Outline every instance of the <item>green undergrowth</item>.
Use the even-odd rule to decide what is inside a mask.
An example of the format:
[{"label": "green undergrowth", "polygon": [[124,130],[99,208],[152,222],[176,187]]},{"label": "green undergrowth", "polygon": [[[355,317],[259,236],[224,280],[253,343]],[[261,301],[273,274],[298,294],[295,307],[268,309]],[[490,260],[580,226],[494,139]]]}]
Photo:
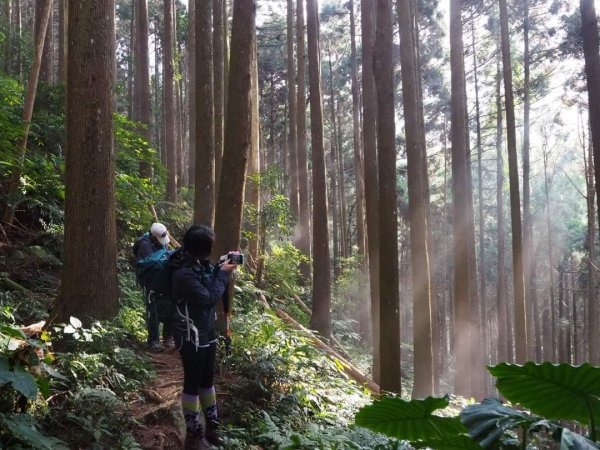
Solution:
[{"label": "green undergrowth", "polygon": [[406,448],[402,442],[353,426],[353,418],[357,410],[372,400],[369,393],[344,374],[340,362],[331,358],[311,344],[311,334],[294,330],[265,308],[257,299],[258,290],[249,284],[243,284],[236,297],[237,310],[232,322],[233,352],[223,363],[224,380],[222,389],[226,391],[227,449],[247,449],[250,444],[269,449],[394,449]]},{"label": "green undergrowth", "polygon": [[109,322],[97,322],[87,328],[76,318],[29,338],[22,333],[17,318],[23,316],[21,309],[27,307],[21,302],[10,303],[7,295],[1,309],[0,337],[0,448],[13,449],[33,448],[38,449],[82,448],[95,449],[133,449],[140,448],[132,434],[135,423],[128,413],[127,402],[138,395],[139,388],[155,376],[150,365],[140,354],[139,341],[145,334],[142,301],[130,275],[122,275],[120,279],[122,296],[119,316]]}]

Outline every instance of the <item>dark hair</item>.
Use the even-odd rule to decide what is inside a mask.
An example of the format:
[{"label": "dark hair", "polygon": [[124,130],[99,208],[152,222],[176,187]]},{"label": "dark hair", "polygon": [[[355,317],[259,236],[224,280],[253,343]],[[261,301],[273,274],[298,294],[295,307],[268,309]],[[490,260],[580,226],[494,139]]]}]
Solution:
[{"label": "dark hair", "polygon": [[207,257],[211,254],[214,242],[214,233],[212,229],[205,225],[192,225],[186,232],[183,238],[183,246],[186,251],[196,257]]}]

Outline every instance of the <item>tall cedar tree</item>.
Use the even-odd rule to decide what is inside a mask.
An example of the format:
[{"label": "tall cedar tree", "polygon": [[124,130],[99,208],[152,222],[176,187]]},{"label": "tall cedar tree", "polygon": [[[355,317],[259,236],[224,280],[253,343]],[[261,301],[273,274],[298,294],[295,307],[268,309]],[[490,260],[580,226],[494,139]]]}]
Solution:
[{"label": "tall cedar tree", "polygon": [[587,146],[587,156],[585,147],[583,154],[586,170],[586,191],[587,209],[588,227],[587,246],[588,256],[587,267],[590,278],[588,282],[587,291],[587,308],[588,306],[587,316],[589,355],[588,353],[589,361],[596,366],[600,363],[600,350],[597,345],[591,344],[600,341],[600,320],[596,295],[596,286],[597,276],[595,272],[595,257],[596,253],[595,248],[595,203],[593,149],[591,139]]},{"label": "tall cedar tree", "polygon": [[516,139],[514,101],[512,79],[512,69],[508,23],[507,5],[506,0],[499,0],[500,11],[501,43],[505,97],[508,158],[509,166],[509,179],[511,214],[513,273],[513,279],[515,318],[515,362],[522,364],[527,360],[527,352],[528,346],[526,304],[523,265],[523,248],[518,166],[516,146]]},{"label": "tall cedar tree", "polygon": [[427,207],[428,186],[424,123],[421,96],[421,74],[418,58],[417,16],[412,0],[399,0],[398,9],[400,36],[400,53],[406,146],[408,161],[408,192],[409,196],[410,246],[411,250],[413,293],[414,377],[413,398],[421,398],[434,394],[431,288],[431,277],[429,261]]},{"label": "tall cedar tree", "polygon": [[11,61],[12,59],[12,47],[13,41],[12,34],[13,30],[12,15],[12,0],[4,0],[4,22],[5,20],[4,29],[4,72],[8,74],[12,73]]},{"label": "tall cedar tree", "polygon": [[395,125],[393,57],[393,29],[391,0],[376,0],[376,34],[374,46],[374,68],[378,103],[377,126],[379,191],[380,210],[379,215],[379,237],[385,239],[385,245],[380,246],[379,260],[380,264],[379,280],[381,289],[380,333],[381,369],[381,388],[386,391],[400,393],[401,389],[400,348],[400,336],[398,258],[398,224],[397,219]]},{"label": "tall cedar tree", "polygon": [[[299,250],[306,256],[310,258],[311,254],[310,200],[306,126],[306,52],[305,33],[304,4],[303,0],[297,0],[296,26],[297,46],[297,109],[297,145],[296,149],[297,155],[299,191],[298,195],[299,207],[299,221],[297,242]],[[310,280],[310,264],[302,263],[301,268],[302,274],[306,280]]]},{"label": "tall cedar tree", "polygon": [[495,92],[496,102],[496,133],[495,137],[496,151],[496,175],[497,229],[497,249],[498,255],[497,264],[497,272],[498,274],[496,296],[497,354],[497,362],[508,361],[508,329],[509,323],[507,319],[506,288],[505,259],[505,240],[504,217],[504,171],[503,148],[503,117],[501,89],[502,76],[500,68],[500,59],[499,52],[497,52],[497,63]]},{"label": "tall cedar tree", "polygon": [[312,252],[313,290],[313,308],[311,318],[311,327],[324,336],[329,337],[331,332],[331,284],[327,203],[327,193],[323,135],[323,111],[321,85],[321,74],[318,7],[317,0],[306,0],[307,20],[307,33],[310,95],[312,168],[313,220]]},{"label": "tall cedar tree", "polygon": [[212,37],[212,16],[211,1],[196,2],[196,24],[195,36],[196,58],[196,153],[194,211],[194,222],[212,225],[214,220],[215,179],[214,158],[215,160],[214,138],[213,72]]},{"label": "tall cedar tree", "polygon": [[14,166],[11,175],[8,187],[7,203],[2,214],[2,221],[12,226],[15,213],[17,198],[25,155],[37,88],[42,62],[43,48],[46,34],[49,27],[49,22],[52,4],[52,0],[40,0],[38,4],[42,6],[38,21],[39,28],[35,36],[36,41],[35,46],[35,53],[28,82],[27,91],[22,117],[24,125],[23,137],[19,144]]},{"label": "tall cedar tree", "polygon": [[[600,218],[600,69],[599,36],[597,18],[593,0],[580,0],[580,7],[582,23],[582,32],[588,96],[589,116],[590,128],[594,159],[594,169],[598,208],[598,213]],[[600,363],[600,350],[597,345],[591,345],[598,342],[599,333],[597,325],[595,328],[594,340],[590,342],[590,349],[593,349],[593,355],[590,355],[592,362]],[[589,316],[593,315],[597,318],[600,314],[597,301],[592,304],[593,308],[588,311]]]},{"label": "tall cedar tree", "polygon": [[65,37],[65,27],[66,7],[67,3],[66,0],[59,0],[58,5],[58,48],[57,57],[58,61],[57,68],[58,72],[57,77],[57,82],[61,83],[65,82],[66,78],[66,73],[65,68],[66,64],[65,57],[65,45],[66,41]]},{"label": "tall cedar tree", "polygon": [[[213,55],[213,78],[214,100],[214,143],[215,165],[215,185],[218,181],[220,176],[220,170],[223,151],[224,128],[225,72],[225,57],[226,59],[225,46],[227,41],[226,30],[227,13],[226,0],[213,0],[213,31],[212,35]],[[215,186],[215,194],[218,187],[219,186]]]},{"label": "tall cedar tree", "polygon": [[290,166],[290,206],[295,217],[299,217],[299,195],[298,191],[299,187],[298,170],[297,145],[297,138],[296,127],[297,123],[296,110],[296,97],[294,51],[294,29],[293,25],[294,13],[294,7],[293,0],[287,0],[287,75],[286,79],[287,87],[288,115],[288,126],[287,147],[289,152]]},{"label": "tall cedar tree", "polygon": [[452,165],[453,219],[454,261],[454,309],[455,313],[454,328],[455,380],[455,393],[469,397],[471,388],[471,358],[472,334],[470,319],[470,302],[472,295],[470,281],[472,275],[468,259],[469,239],[475,238],[468,235],[469,196],[467,167],[467,117],[462,25],[461,16],[462,0],[450,0],[450,52],[451,74],[451,119]]},{"label": "tall cedar tree", "polygon": [[380,337],[379,321],[380,311],[379,257],[379,202],[376,121],[377,111],[377,101],[373,68],[374,14],[374,7],[373,0],[361,0],[362,48],[362,76],[363,98],[363,141],[364,163],[365,198],[369,280],[371,304],[372,337],[373,347],[373,380],[378,383],[380,379],[380,351],[379,347]]},{"label": "tall cedar tree", "polygon": [[68,49],[66,99],[66,123],[67,133],[65,167],[65,184],[64,267],[62,273],[60,297],[56,312],[58,320],[68,320],[69,316],[84,318],[105,319],[115,316],[118,308],[116,218],[115,212],[114,163],[112,112],[116,46],[115,41],[114,0],[69,0],[68,11]]},{"label": "tall cedar tree", "polygon": [[[360,259],[360,271],[364,278],[367,271],[365,225],[365,219],[364,212],[365,208],[364,191],[364,169],[362,149],[362,141],[360,117],[360,88],[358,78],[358,68],[356,44],[356,32],[355,21],[354,0],[350,0],[347,5],[350,11],[351,53],[351,79],[352,101],[353,133],[354,162],[356,204],[356,226],[358,250],[358,256]],[[359,309],[359,326],[360,332],[364,339],[368,340],[370,337],[371,329],[368,296],[365,291],[365,287],[363,284]]]},{"label": "tall cedar tree", "polygon": [[255,39],[256,0],[234,0],[231,40],[231,54],[229,72],[225,137],[221,176],[219,185],[224,188],[218,190],[217,204],[215,220],[215,233],[218,237],[215,251],[218,256],[230,250],[239,248],[240,243],[243,200],[247,161],[252,133],[251,100],[252,58],[256,58],[255,49]]},{"label": "tall cedar tree", "polygon": [[50,14],[47,27],[45,34],[41,66],[39,76],[40,81],[50,84],[53,82],[53,73],[52,69],[53,65],[52,42],[53,4],[53,0],[35,1],[35,9],[34,34],[36,37],[38,33],[42,32],[40,28],[43,24],[44,20],[43,16],[43,12],[45,1],[50,1]]},{"label": "tall cedar tree", "polygon": [[188,167],[187,167],[189,185],[193,185],[195,180],[195,171],[196,145],[197,141],[196,136],[196,117],[197,113],[196,104],[196,47],[195,43],[196,13],[196,2],[192,1],[188,3],[189,7],[188,12],[189,18],[187,42],[189,43],[187,51],[188,57],[188,93],[187,97],[188,103],[188,130],[189,134],[188,141],[189,152]]},{"label": "tall cedar tree", "polygon": [[[142,124],[139,131],[143,138],[149,142],[152,140],[151,115],[149,51],[148,45],[149,29],[147,0],[135,0],[135,5],[134,9],[136,25],[135,23],[134,71],[133,120]],[[140,176],[148,178],[151,176],[151,166],[146,162],[140,164]]]},{"label": "tall cedar tree", "polygon": [[164,28],[163,51],[164,101],[164,109],[165,125],[164,129],[165,141],[164,147],[166,155],[167,177],[167,198],[173,202],[177,201],[177,167],[175,141],[175,109],[174,86],[174,71],[173,50],[174,46],[173,29],[173,5],[172,0],[164,0],[164,20],[163,24]]}]

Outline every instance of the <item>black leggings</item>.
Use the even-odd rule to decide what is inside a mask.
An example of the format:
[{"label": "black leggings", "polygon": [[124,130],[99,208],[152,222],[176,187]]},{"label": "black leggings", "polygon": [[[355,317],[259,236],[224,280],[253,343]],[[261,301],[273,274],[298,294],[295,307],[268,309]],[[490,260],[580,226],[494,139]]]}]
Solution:
[{"label": "black leggings", "polygon": [[216,343],[212,343],[207,347],[200,347],[196,348],[192,342],[184,341],[180,348],[180,352],[184,373],[184,382],[183,393],[190,395],[199,395],[200,389],[212,387],[214,383],[214,375],[216,352]]}]

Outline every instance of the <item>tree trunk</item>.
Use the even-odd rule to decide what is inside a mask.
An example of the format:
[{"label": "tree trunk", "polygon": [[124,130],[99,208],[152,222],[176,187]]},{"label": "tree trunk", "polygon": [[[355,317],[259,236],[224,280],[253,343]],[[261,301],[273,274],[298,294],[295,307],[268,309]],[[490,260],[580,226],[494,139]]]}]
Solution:
[{"label": "tree trunk", "polygon": [[321,74],[318,9],[317,0],[306,1],[310,99],[311,129],[313,214],[312,219],[313,226],[312,247],[313,299],[313,313],[311,317],[311,327],[325,337],[329,337],[331,332],[331,283],[329,249],[329,242],[326,176],[323,137],[323,111],[321,85]]},{"label": "tree trunk", "polygon": [[331,180],[330,191],[330,209],[333,222],[333,267],[334,281],[340,275],[340,260],[343,255],[344,235],[343,231],[344,225],[342,211],[341,213],[342,206],[341,191],[340,187],[342,175],[338,162],[340,158],[338,135],[338,129],[333,82],[333,74],[331,60],[331,52],[328,47],[328,58],[331,118],[331,133],[330,140],[331,144],[330,153],[330,163],[329,171]]},{"label": "tree trunk", "polygon": [[580,7],[582,27],[581,32],[583,43],[585,63],[585,69],[587,84],[590,129],[594,158],[594,168],[596,188],[596,196],[598,204],[598,213],[600,218],[600,58],[598,25],[594,2],[593,0],[580,0]]},{"label": "tree trunk", "polygon": [[406,146],[408,162],[408,182],[411,259],[413,294],[414,375],[413,398],[422,398],[434,394],[433,346],[432,331],[431,278],[429,262],[427,208],[428,178],[422,176],[427,173],[425,139],[425,135],[421,97],[420,82],[421,73],[417,57],[417,45],[418,39],[416,30],[417,18],[412,0],[401,0],[397,5],[400,34],[400,53]]},{"label": "tree trunk", "polygon": [[376,120],[377,120],[377,102],[373,67],[374,19],[374,0],[361,0],[362,56],[363,112],[363,136],[365,196],[367,240],[372,329],[373,347],[373,377],[376,383],[380,383],[380,316],[379,254],[379,201]]},{"label": "tree trunk", "polygon": [[[252,58],[251,83],[251,136],[246,177],[250,177],[254,178],[260,175],[260,132],[258,70],[257,58]],[[259,222],[260,214],[256,217],[256,222],[247,226],[246,230],[253,236],[249,240],[248,252],[250,257],[250,270],[256,271],[256,262],[258,259],[258,246]],[[259,185],[255,182],[251,181],[245,184],[244,202],[253,206],[256,212],[260,211],[260,192]]]},{"label": "tree trunk", "polygon": [[196,162],[195,173],[194,222],[212,225],[214,220],[215,210],[215,174],[214,161],[215,157],[214,140],[213,69],[212,65],[213,59],[213,47],[211,29],[212,13],[210,1],[196,3],[196,27],[195,34],[196,56],[196,106],[197,110],[196,121]]},{"label": "tree trunk", "polygon": [[[309,178],[307,155],[306,120],[306,59],[304,9],[303,0],[297,0],[296,28],[297,40],[297,59],[298,63],[297,82],[297,155],[298,171],[299,193],[299,213],[298,236],[297,240],[299,249],[304,255],[310,259],[311,253],[310,207]],[[311,272],[310,264],[305,263],[300,266],[303,277],[309,285]]]},{"label": "tree trunk", "polygon": [[548,256],[548,263],[550,286],[550,295],[549,304],[546,309],[548,310],[551,318],[551,333],[548,334],[545,340],[545,352],[544,350],[545,359],[551,361],[556,361],[558,345],[557,326],[558,328],[557,312],[554,285],[554,268],[552,238],[552,231],[550,215],[550,209],[548,169],[548,153],[544,142],[543,149],[544,175],[544,185],[546,212],[547,242]]},{"label": "tree trunk", "polygon": [[[364,166],[363,161],[360,122],[360,88],[358,80],[358,68],[356,50],[356,36],[355,23],[354,0],[350,0],[348,6],[350,13],[351,47],[351,82],[353,111],[353,138],[354,160],[355,183],[356,203],[356,222],[358,249],[358,257],[360,260],[359,270],[363,278],[367,276],[366,242],[365,232],[364,197]],[[360,300],[359,311],[359,327],[361,335],[365,341],[369,340],[371,335],[370,312],[369,304],[365,286],[362,285],[359,295]]]},{"label": "tree trunk", "polygon": [[251,81],[252,59],[256,58],[255,45],[256,0],[234,0],[231,49],[230,76],[228,81],[227,114],[224,147],[220,185],[228,189],[219,189],[215,219],[215,234],[219,237],[216,242],[215,255],[221,255],[232,249],[240,248],[241,226],[245,177],[252,132],[251,93]]},{"label": "tree trunk", "polygon": [[69,0],[68,13],[68,37],[66,123],[67,131],[65,186],[66,193],[65,208],[65,236],[64,263],[59,300],[54,316],[60,321],[67,321],[69,317],[104,319],[114,317],[118,310],[117,257],[114,176],[114,162],[112,112],[115,62],[115,47],[114,1]]},{"label": "tree trunk", "polygon": [[65,56],[66,31],[65,22],[65,18],[66,16],[65,11],[67,2],[64,0],[59,0],[58,11],[59,14],[58,19],[58,50],[57,54],[58,62],[58,73],[57,82],[62,83],[66,82],[66,72],[65,67],[66,63]]},{"label": "tree trunk", "polygon": [[135,70],[134,63],[136,49],[135,38],[136,33],[135,29],[136,25],[136,6],[135,1],[131,1],[131,7],[129,29],[129,42],[127,50],[127,66],[126,75],[127,89],[126,93],[127,97],[127,117],[129,120],[133,120],[134,98],[134,76]]},{"label": "tree trunk", "polygon": [[224,75],[225,61],[225,46],[227,41],[225,20],[227,20],[226,9],[226,0],[213,0],[213,70],[214,78],[213,82],[214,94],[214,143],[215,165],[215,193],[218,189],[218,182],[220,175],[221,163],[223,152],[224,126],[224,103],[225,79]]},{"label": "tree trunk", "polygon": [[600,364],[600,346],[596,345],[600,340],[600,310],[596,296],[596,280],[595,235],[595,208],[594,203],[595,199],[594,182],[594,168],[592,142],[590,138],[587,157],[584,149],[584,163],[587,159],[586,167],[587,205],[588,231],[587,242],[588,259],[587,264],[588,275],[587,298],[587,319],[589,355],[589,360],[591,364],[596,365]]},{"label": "tree trunk", "polygon": [[17,205],[17,197],[23,166],[33,111],[39,76],[41,70],[43,49],[46,34],[48,27],[52,4],[52,0],[39,0],[38,5],[42,8],[37,17],[38,30],[35,34],[36,41],[35,46],[35,53],[28,82],[27,91],[22,118],[24,125],[23,137],[18,146],[15,162],[10,178],[7,193],[7,201],[2,216],[2,221],[9,225],[12,225]]},{"label": "tree trunk", "polygon": [[470,330],[470,300],[472,296],[469,280],[468,242],[466,235],[468,231],[468,217],[469,211],[468,202],[467,145],[468,126],[466,120],[467,115],[461,14],[462,0],[451,0],[450,8],[451,110],[452,170],[453,197],[454,274],[455,321],[454,326],[455,381],[455,392],[460,395],[470,396],[472,374],[470,361],[472,340]]},{"label": "tree trunk", "polygon": [[188,175],[189,185],[193,186],[195,182],[195,167],[197,143],[196,132],[196,119],[197,115],[196,98],[196,47],[195,43],[196,23],[196,1],[188,2],[188,14],[189,18],[188,31],[188,43],[187,47],[188,53],[188,96],[189,120],[188,131],[189,135],[188,144],[189,148]]},{"label": "tree trunk", "polygon": [[177,165],[175,143],[175,119],[174,76],[174,69],[173,50],[174,46],[173,33],[173,5],[171,0],[163,0],[164,6],[164,18],[163,61],[164,92],[165,140],[164,148],[166,155],[167,177],[167,199],[172,202],[177,202]]},{"label": "tree trunk", "polygon": [[504,173],[503,144],[502,133],[503,129],[502,122],[503,116],[501,90],[501,82],[502,78],[498,58],[497,62],[496,85],[496,187],[497,213],[497,244],[498,252],[496,306],[497,349],[497,363],[508,360],[508,341],[509,337],[507,331],[508,318],[506,312],[506,295],[505,288],[506,284],[505,265],[505,241],[504,208]]},{"label": "tree trunk", "polygon": [[296,97],[294,51],[294,34],[293,21],[294,15],[293,0],[287,0],[287,75],[286,79],[287,87],[288,117],[288,125],[287,146],[290,162],[290,204],[293,215],[297,218],[299,217],[299,187],[296,124],[297,126],[296,108]]},{"label": "tree trunk", "polygon": [[40,80],[50,85],[53,81],[52,76],[53,61],[51,47],[52,49],[52,21],[53,15],[52,0],[49,0],[51,4],[50,7],[50,15],[48,21],[48,25],[46,25],[46,31],[41,31],[40,27],[44,28],[44,20],[43,13],[45,1],[37,0],[35,4],[35,21],[34,36],[36,36],[36,42],[38,33],[42,32],[45,35],[43,49],[39,78]]},{"label": "tree trunk", "polygon": [[374,68],[378,103],[377,126],[377,141],[379,145],[378,160],[378,179],[387,181],[379,183],[379,199],[380,203],[379,220],[379,236],[385,239],[386,244],[380,247],[379,262],[381,267],[386,269],[379,272],[379,281],[381,289],[380,341],[381,361],[381,389],[399,394],[401,390],[400,349],[399,286],[398,273],[398,233],[396,187],[396,162],[393,61],[393,34],[391,0],[376,0],[376,34],[374,46]]},{"label": "tree trunk", "polygon": [[527,333],[527,320],[523,265],[523,248],[518,166],[516,146],[516,138],[512,75],[512,69],[506,0],[499,0],[500,14],[503,72],[507,128],[507,145],[508,149],[512,239],[513,263],[513,282],[515,309],[515,357],[516,363],[521,364],[527,360],[528,338]]},{"label": "tree trunk", "polygon": [[[148,35],[149,37],[148,9],[147,0],[135,0],[135,8],[134,6],[136,24],[135,29],[136,33],[134,53],[134,99],[133,120],[143,125],[139,130],[139,132],[147,142],[152,142],[150,89]],[[147,162],[140,162],[140,177],[149,178],[153,175],[151,165]]]},{"label": "tree trunk", "polygon": [[13,40],[12,35],[13,30],[12,15],[12,9],[11,0],[4,0],[4,16],[5,24],[4,28],[5,32],[3,37],[4,41],[4,72],[7,74],[12,74],[12,64],[11,64],[13,56],[12,53]]}]

